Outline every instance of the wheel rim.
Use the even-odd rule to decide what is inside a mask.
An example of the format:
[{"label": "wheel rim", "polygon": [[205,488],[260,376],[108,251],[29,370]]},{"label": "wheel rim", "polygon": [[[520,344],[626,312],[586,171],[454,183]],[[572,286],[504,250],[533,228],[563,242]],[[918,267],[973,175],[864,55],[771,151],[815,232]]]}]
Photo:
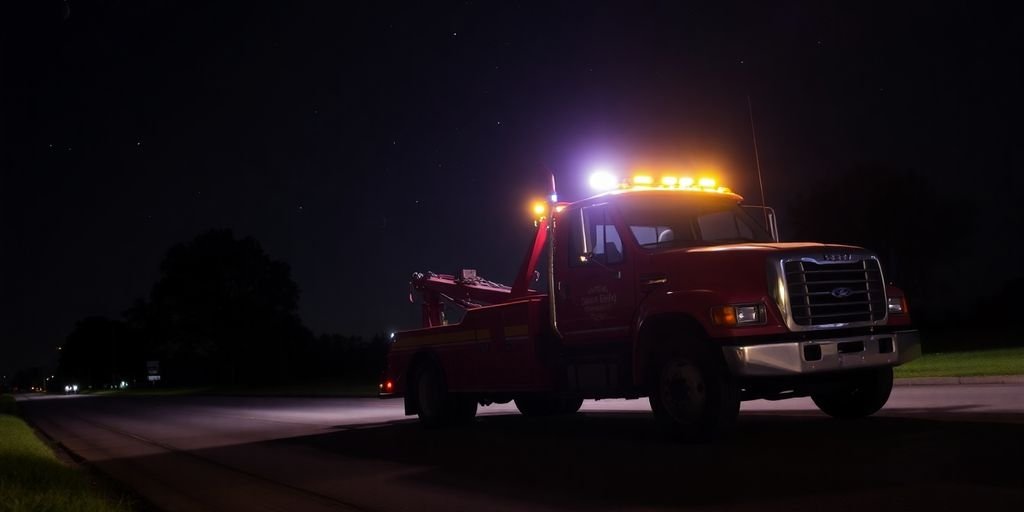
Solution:
[{"label": "wheel rim", "polygon": [[681,360],[671,362],[663,367],[660,377],[659,393],[666,412],[678,422],[686,424],[694,423],[701,415],[707,401],[707,387],[703,374],[698,367],[688,361]]}]

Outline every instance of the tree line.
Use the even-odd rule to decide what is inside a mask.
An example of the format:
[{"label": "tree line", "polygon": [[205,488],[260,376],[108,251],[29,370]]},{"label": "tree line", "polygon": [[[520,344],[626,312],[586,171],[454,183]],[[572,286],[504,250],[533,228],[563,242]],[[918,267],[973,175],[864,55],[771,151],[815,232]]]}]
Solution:
[{"label": "tree line", "polygon": [[369,339],[333,334],[314,336],[298,317],[299,290],[286,263],[271,259],[253,237],[236,238],[231,230],[212,230],[168,250],[160,265],[160,276],[145,299],[139,299],[118,319],[91,317],[80,320],[60,348],[55,383],[74,382],[83,387],[101,388],[119,385],[122,381],[135,385],[149,382],[151,372],[159,375],[159,385],[187,386],[208,385],[246,385],[328,380],[375,381],[382,370],[388,345],[383,334]]}]

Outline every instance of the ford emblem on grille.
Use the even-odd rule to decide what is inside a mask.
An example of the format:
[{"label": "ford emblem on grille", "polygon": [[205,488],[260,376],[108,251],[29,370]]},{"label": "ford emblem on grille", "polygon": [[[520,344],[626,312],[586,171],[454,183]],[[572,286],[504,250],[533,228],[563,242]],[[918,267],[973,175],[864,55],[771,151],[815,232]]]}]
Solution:
[{"label": "ford emblem on grille", "polygon": [[838,287],[831,290],[831,296],[838,298],[845,298],[851,295],[853,291],[851,288],[845,287]]}]

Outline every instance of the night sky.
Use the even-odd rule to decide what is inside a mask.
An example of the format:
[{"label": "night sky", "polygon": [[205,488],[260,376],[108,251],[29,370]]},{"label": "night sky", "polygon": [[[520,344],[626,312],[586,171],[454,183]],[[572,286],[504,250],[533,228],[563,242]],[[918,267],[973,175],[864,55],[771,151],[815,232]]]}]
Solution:
[{"label": "night sky", "polygon": [[[60,343],[82,316],[118,316],[154,284],[164,250],[211,228],[232,228],[238,236],[254,236],[272,257],[288,262],[302,291],[301,317],[313,331],[366,335],[417,324],[418,311],[405,300],[411,271],[475,269],[491,280],[510,282],[532,233],[527,202],[545,193],[548,173],[556,174],[563,199],[582,199],[587,173],[595,166],[659,165],[687,170],[714,169],[728,187],[758,202],[747,98],[752,101],[768,202],[778,207],[812,187],[815,176],[847,170],[860,161],[932,175],[949,192],[981,210],[982,226],[992,238],[986,254],[1019,263],[1022,109],[1020,17],[976,1],[957,7],[876,4],[668,2],[572,3],[468,2],[407,6],[397,2],[247,3],[193,6],[177,2],[23,0],[4,4],[0,178],[0,294],[0,371],[53,363]],[[920,212],[939,221],[956,211]]]}]

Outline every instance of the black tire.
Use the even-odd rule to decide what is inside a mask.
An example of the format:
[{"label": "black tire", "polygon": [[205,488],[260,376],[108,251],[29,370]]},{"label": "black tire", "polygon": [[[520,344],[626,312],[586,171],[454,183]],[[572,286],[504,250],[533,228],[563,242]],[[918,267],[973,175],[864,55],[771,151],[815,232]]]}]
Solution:
[{"label": "black tire", "polygon": [[450,396],[452,403],[452,415],[449,423],[455,425],[462,425],[472,423],[477,413],[478,407],[478,403],[475,398],[468,396],[454,394]]},{"label": "black tire", "polygon": [[667,356],[653,365],[649,399],[654,416],[660,425],[671,434],[690,440],[707,440],[726,436],[734,430],[738,418],[740,399],[739,386],[730,376],[724,364],[709,356],[692,354],[676,354]]},{"label": "black tire", "polygon": [[578,412],[582,406],[583,402],[583,398],[568,398],[564,400],[563,414],[574,414]]},{"label": "black tire", "polygon": [[470,397],[449,393],[443,374],[436,364],[426,363],[417,368],[415,380],[418,415],[421,424],[431,428],[471,422],[477,413],[477,402]]},{"label": "black tire", "polygon": [[812,399],[819,409],[830,416],[840,419],[855,419],[869,416],[880,410],[887,402],[893,386],[893,370],[889,367],[861,371],[845,376],[837,384],[837,388],[826,393],[812,394]]},{"label": "black tire", "polygon": [[515,398],[515,404],[520,413],[526,416],[550,416],[572,414],[578,412],[583,402],[582,398],[565,397],[557,394],[533,394]]}]

